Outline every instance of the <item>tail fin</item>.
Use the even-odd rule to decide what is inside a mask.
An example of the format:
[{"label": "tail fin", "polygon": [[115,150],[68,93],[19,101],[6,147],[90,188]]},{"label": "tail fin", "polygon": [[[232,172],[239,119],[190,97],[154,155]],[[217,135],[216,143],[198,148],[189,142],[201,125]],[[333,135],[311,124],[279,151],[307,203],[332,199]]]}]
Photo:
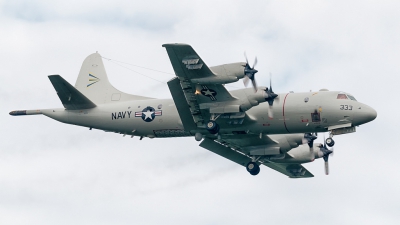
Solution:
[{"label": "tail fin", "polygon": [[113,87],[108,80],[107,76],[102,59],[100,54],[96,53],[93,53],[86,58],[83,63],[77,80],[75,86],[79,91],[95,104],[101,104],[113,102],[117,102],[133,100],[140,100],[149,99],[151,98],[140,96],[127,94],[120,91]]}]

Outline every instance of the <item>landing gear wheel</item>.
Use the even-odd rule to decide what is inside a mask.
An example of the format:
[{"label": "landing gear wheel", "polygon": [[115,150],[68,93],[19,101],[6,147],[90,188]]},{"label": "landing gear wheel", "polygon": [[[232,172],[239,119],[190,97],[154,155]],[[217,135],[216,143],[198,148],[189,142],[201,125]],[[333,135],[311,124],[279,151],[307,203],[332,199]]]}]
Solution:
[{"label": "landing gear wheel", "polygon": [[218,124],[214,121],[210,121],[206,124],[206,128],[211,134],[215,134],[218,133],[220,128]]},{"label": "landing gear wheel", "polygon": [[327,138],[326,140],[326,144],[330,147],[334,146],[335,142],[334,141],[332,138]]},{"label": "landing gear wheel", "polygon": [[254,162],[249,162],[246,166],[247,171],[252,175],[253,175],[253,176],[258,174],[260,172],[260,168],[259,165]]}]

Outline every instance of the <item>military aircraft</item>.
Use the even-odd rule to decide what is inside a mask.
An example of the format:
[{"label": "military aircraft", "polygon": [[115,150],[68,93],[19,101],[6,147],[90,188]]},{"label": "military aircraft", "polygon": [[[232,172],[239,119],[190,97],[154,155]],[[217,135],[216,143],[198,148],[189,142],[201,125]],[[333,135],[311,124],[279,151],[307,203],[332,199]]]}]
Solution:
[{"label": "military aircraft", "polygon": [[[9,112],[12,116],[42,114],[60,122],[117,133],[144,138],[161,138],[194,136],[196,141],[201,141],[200,146],[245,167],[251,175],[258,175],[261,163],[291,178],[313,177],[313,175],[300,164],[311,162],[318,158],[323,158],[325,162],[325,171],[328,175],[328,159],[334,143],[332,136],[355,132],[357,126],[374,120],[377,115],[376,111],[367,105],[359,102],[349,93],[322,89],[316,92],[292,93],[274,93],[270,82],[270,87],[258,87],[255,78],[257,71],[254,67],[257,62],[251,67],[246,56],[246,62],[226,64],[209,68],[189,44],[164,44],[176,76],[167,83],[173,99],[157,99],[124,93],[116,89],[109,83],[100,53],[90,54],[83,63],[77,80],[74,87],[59,75],[50,75],[49,78],[65,108],[29,110],[20,110]],[[230,91],[225,88],[225,84],[235,82],[243,78],[245,85],[251,81],[253,87]],[[329,136],[322,145],[314,142],[317,132],[329,132]]]}]

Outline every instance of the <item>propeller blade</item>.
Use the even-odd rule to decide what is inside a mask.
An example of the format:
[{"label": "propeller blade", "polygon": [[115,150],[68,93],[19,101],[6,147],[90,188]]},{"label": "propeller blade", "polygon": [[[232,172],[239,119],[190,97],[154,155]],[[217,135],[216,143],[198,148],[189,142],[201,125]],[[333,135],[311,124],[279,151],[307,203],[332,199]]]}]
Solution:
[{"label": "propeller blade", "polygon": [[248,76],[245,76],[243,80],[245,86],[247,87],[250,79]]},{"label": "propeller blade", "polygon": [[273,94],[272,85],[272,73],[270,73],[270,89],[269,87],[270,92],[272,92]]},{"label": "propeller blade", "polygon": [[273,116],[273,106],[271,105],[269,105],[268,110],[268,114],[269,118],[271,118],[272,120]]},{"label": "propeller blade", "polygon": [[327,176],[329,173],[329,167],[328,165],[329,155],[333,153],[333,149],[328,149],[326,143],[325,135],[323,135],[324,141],[324,145],[319,149],[322,151],[323,155],[324,156],[322,156],[325,162],[325,172]]},{"label": "propeller blade", "polygon": [[255,92],[257,92],[258,89],[257,84],[255,79],[252,79],[252,84]]},{"label": "propeller blade", "polygon": [[246,60],[247,66],[248,64],[248,60],[246,52],[244,52],[244,55]]},{"label": "propeller blade", "polygon": [[328,175],[329,175],[329,165],[327,160],[325,163],[325,174]]},{"label": "propeller blade", "polygon": [[252,69],[254,69],[257,64],[258,60],[257,62],[257,57],[255,57],[255,59]]}]

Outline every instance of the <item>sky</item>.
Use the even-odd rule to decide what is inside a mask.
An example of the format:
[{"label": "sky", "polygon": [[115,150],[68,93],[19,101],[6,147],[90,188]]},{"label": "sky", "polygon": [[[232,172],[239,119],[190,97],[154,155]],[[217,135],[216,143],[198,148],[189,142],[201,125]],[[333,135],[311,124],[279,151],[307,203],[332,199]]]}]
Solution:
[{"label": "sky", "polygon": [[[395,97],[400,81],[400,1],[321,1],[311,0],[293,1],[244,1],[240,0],[220,1],[127,1],[123,0],[107,1],[51,1],[47,0],[11,1],[0,0],[0,123],[0,224],[186,224],[232,224],[255,223],[286,224],[397,224],[400,219],[400,177],[396,142],[399,138],[397,113],[400,108]],[[357,128],[357,133],[335,136],[335,154],[330,159],[330,174],[325,176],[323,159],[304,165],[316,177],[308,179],[291,179],[264,166],[258,176],[252,176],[242,167],[199,147],[194,138],[140,139],[60,123],[44,116],[11,117],[8,113],[13,110],[28,109],[61,108],[62,104],[47,77],[52,74],[59,74],[74,85],[84,58],[97,50],[102,56],[110,82],[121,91],[157,98],[171,98],[166,82],[175,76],[166,51],[161,46],[165,43],[189,43],[209,66],[243,61],[245,51],[251,64],[257,56],[258,85],[268,85],[271,72],[274,91],[279,93],[316,91],[322,88],[350,92],[361,102],[373,107],[379,114],[375,120]],[[240,81],[227,87],[232,90],[244,87]]]}]

